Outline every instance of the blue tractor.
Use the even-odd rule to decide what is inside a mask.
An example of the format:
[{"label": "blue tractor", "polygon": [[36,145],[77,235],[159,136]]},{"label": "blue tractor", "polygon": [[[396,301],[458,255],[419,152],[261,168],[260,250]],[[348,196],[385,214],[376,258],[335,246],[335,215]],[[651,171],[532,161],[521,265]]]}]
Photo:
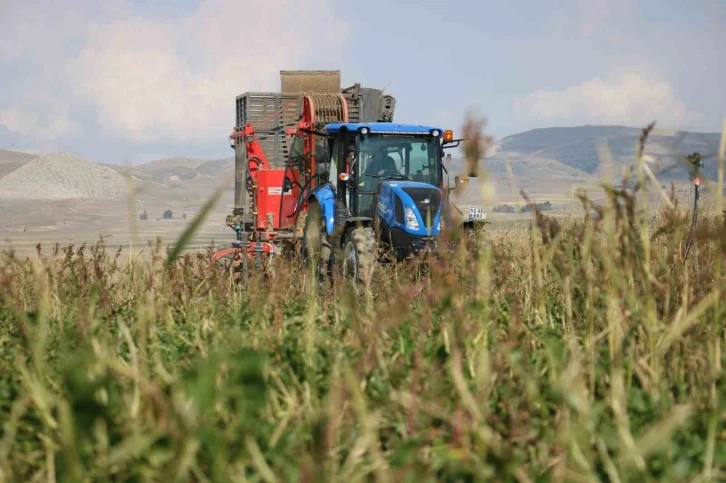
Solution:
[{"label": "blue tractor", "polygon": [[374,265],[382,261],[400,261],[424,254],[438,252],[437,240],[445,224],[448,194],[451,189],[443,162],[444,149],[457,146],[461,140],[454,140],[452,131],[436,127],[386,122],[366,123],[332,123],[316,133],[323,147],[318,158],[318,177],[322,182],[307,196],[308,210],[303,233],[303,253],[306,259],[315,262],[320,277],[330,276],[335,266],[340,267],[344,276],[365,283],[369,282]]}]

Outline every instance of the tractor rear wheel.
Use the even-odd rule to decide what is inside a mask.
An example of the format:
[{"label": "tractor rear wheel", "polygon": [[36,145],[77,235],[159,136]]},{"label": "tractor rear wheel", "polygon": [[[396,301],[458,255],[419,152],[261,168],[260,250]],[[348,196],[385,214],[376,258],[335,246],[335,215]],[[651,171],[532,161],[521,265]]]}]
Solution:
[{"label": "tractor rear wheel", "polygon": [[318,203],[311,203],[307,214],[303,233],[302,250],[303,258],[309,268],[312,265],[316,267],[316,274],[317,282],[321,283],[330,276],[331,264],[331,246],[328,239],[322,211]]},{"label": "tractor rear wheel", "polygon": [[363,283],[366,287],[370,285],[373,270],[376,260],[376,237],[373,229],[369,227],[361,227],[351,230],[348,234],[345,241],[343,257],[343,274],[344,278],[351,278],[358,283]]}]

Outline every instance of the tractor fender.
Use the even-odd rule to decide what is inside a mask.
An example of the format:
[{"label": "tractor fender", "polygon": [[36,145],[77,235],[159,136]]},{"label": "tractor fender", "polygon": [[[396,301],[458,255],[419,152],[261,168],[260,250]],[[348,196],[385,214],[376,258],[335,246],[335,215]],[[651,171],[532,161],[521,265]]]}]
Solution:
[{"label": "tractor fender", "polygon": [[328,235],[332,235],[334,230],[335,210],[335,193],[330,184],[324,184],[313,189],[308,196],[307,201],[310,202],[317,202],[321,209],[324,218],[326,231]]}]

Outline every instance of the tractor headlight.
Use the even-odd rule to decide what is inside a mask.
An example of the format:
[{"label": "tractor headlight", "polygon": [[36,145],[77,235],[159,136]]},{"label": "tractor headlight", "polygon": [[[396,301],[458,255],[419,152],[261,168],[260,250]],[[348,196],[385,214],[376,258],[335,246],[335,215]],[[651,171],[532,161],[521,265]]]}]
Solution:
[{"label": "tractor headlight", "polygon": [[440,232],[441,232],[444,226],[443,221],[443,217],[441,217],[438,223],[437,227],[437,231]]},{"label": "tractor headlight", "polygon": [[418,220],[413,210],[409,207],[405,207],[405,224],[406,228],[414,230],[419,230],[419,225]]}]

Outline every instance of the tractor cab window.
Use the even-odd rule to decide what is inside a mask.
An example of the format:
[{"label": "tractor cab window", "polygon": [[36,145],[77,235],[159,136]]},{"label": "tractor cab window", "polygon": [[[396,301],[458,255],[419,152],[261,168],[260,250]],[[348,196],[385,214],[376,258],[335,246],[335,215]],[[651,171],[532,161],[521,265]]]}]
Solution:
[{"label": "tractor cab window", "polygon": [[[342,156],[340,152],[341,146],[341,139],[337,139],[333,141],[330,141],[326,148],[328,150],[328,154],[330,158],[330,166],[328,181],[336,188],[338,184],[338,175],[347,171],[347,163],[350,157]],[[352,195],[348,189],[346,195],[346,205],[351,208],[350,196]],[[346,141],[346,146],[350,146],[350,141]]]},{"label": "tractor cab window", "polygon": [[437,149],[431,149],[430,143],[426,141],[411,143],[407,173],[408,178],[412,180],[439,186],[439,164],[437,161],[439,154]]},{"label": "tractor cab window", "polygon": [[360,139],[360,148],[357,162],[358,184],[357,188],[359,216],[372,216],[376,191],[377,187],[382,180],[398,180],[417,181],[431,184],[435,186],[440,186],[440,150],[438,140],[427,136],[387,135],[372,135]]},{"label": "tractor cab window", "polygon": [[338,164],[338,142],[333,140],[328,140],[326,144],[327,149],[330,157],[330,165],[328,181],[330,182],[335,186],[336,186],[339,169]]},{"label": "tractor cab window", "polygon": [[370,183],[377,185],[379,179],[396,179],[425,182],[438,186],[440,177],[440,153],[438,141],[434,138],[419,136],[407,136],[387,135],[385,136],[369,136],[360,140],[359,169],[361,180],[365,182],[367,187]]},{"label": "tractor cab window", "polygon": [[336,152],[333,152],[332,157],[330,164],[329,174],[328,181],[332,183],[335,186],[337,182],[338,170],[338,165],[337,157],[338,157]]}]

